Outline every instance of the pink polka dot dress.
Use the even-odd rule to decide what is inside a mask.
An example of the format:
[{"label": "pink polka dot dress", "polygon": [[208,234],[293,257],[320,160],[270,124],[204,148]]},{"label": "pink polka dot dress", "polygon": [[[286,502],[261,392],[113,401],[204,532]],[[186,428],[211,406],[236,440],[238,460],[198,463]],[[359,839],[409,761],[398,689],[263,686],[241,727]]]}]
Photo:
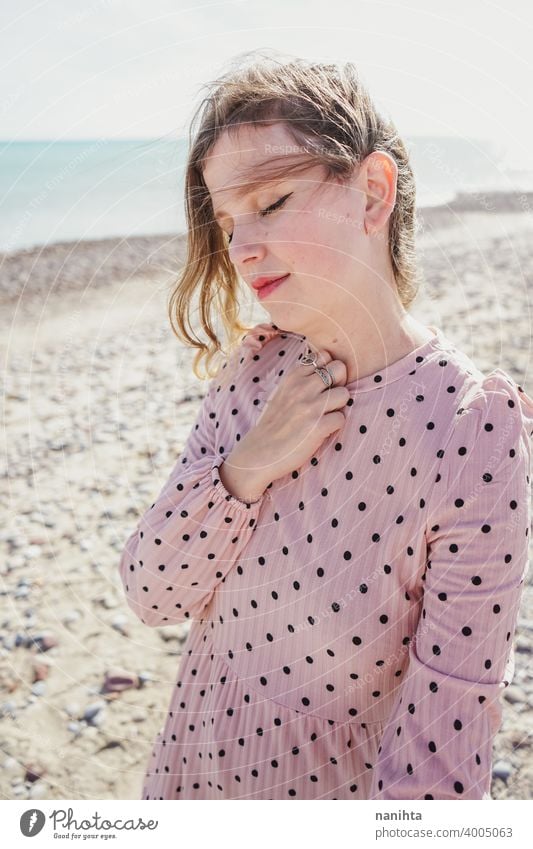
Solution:
[{"label": "pink polka dot dress", "polygon": [[305,336],[258,324],[239,345],[232,383],[220,374],[211,381],[185,446],[163,488],[125,544],[119,567],[127,604],[149,628],[191,622],[167,713],[148,759],[141,799],[354,799],[490,799],[492,744],[502,720],[501,694],[514,675],[513,641],[528,560],[531,513],[530,471],[533,400],[499,367],[485,375],[434,325],[432,339],[382,370],[350,383],[345,427],[329,436],[303,466],[272,482],[257,502],[239,501],[223,487],[217,468],[257,420],[274,387],[308,350]]}]

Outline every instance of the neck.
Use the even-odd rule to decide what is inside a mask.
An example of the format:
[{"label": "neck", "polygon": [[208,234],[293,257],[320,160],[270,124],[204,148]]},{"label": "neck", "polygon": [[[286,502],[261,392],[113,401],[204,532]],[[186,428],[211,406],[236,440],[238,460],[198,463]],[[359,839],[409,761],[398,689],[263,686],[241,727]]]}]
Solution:
[{"label": "neck", "polygon": [[326,349],[334,359],[342,360],[347,368],[347,384],[377,372],[405,356],[425,342],[430,340],[435,335],[427,327],[404,311],[394,322],[384,322],[379,325],[369,324],[356,333],[340,333],[333,328],[329,333],[327,327],[311,337],[307,335],[307,340],[313,351]]}]

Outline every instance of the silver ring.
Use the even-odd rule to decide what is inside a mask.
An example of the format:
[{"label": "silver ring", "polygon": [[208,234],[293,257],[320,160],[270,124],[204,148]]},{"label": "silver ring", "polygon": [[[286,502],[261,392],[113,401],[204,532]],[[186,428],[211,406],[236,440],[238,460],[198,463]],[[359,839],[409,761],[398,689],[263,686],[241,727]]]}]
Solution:
[{"label": "silver ring", "polygon": [[300,359],[300,365],[312,365],[315,367],[315,371],[321,378],[327,388],[330,389],[334,382],[333,376],[326,366],[317,366],[317,354],[311,351]]}]

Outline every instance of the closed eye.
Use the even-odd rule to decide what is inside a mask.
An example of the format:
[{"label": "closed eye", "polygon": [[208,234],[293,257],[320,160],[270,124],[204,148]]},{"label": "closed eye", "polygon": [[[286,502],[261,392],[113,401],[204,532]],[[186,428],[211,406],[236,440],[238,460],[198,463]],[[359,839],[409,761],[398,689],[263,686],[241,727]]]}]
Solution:
[{"label": "closed eye", "polygon": [[[294,193],[292,192],[282,197],[277,201],[265,209],[260,211],[260,216],[264,217],[282,207],[286,200]],[[233,234],[228,234],[229,242],[231,244],[232,236]]]}]

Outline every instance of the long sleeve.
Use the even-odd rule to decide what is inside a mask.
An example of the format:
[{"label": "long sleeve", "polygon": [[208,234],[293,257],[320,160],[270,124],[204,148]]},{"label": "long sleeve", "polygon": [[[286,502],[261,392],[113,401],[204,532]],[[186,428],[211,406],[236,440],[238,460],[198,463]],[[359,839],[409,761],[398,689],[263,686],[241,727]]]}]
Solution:
[{"label": "long sleeve", "polygon": [[[127,540],[119,564],[119,571],[129,606],[144,624],[153,627],[200,618],[218,585],[240,556],[254,530],[265,492],[257,501],[243,502],[231,495],[225,488],[218,475],[218,468],[225,458],[217,451],[215,433],[217,414],[216,396],[217,382],[215,377],[210,384],[183,450],[154,504],[146,511]],[[229,454],[232,446],[226,446],[225,455]]]},{"label": "long sleeve", "polygon": [[457,413],[428,502],[426,531],[427,553],[421,614],[415,634],[409,645],[409,664],[383,732],[373,773],[371,799],[490,799],[493,739],[502,722],[501,694],[514,675],[513,641],[525,576],[529,566],[528,547],[531,518],[530,477],[530,438],[533,431],[533,400],[501,370],[496,368],[479,382]]}]

